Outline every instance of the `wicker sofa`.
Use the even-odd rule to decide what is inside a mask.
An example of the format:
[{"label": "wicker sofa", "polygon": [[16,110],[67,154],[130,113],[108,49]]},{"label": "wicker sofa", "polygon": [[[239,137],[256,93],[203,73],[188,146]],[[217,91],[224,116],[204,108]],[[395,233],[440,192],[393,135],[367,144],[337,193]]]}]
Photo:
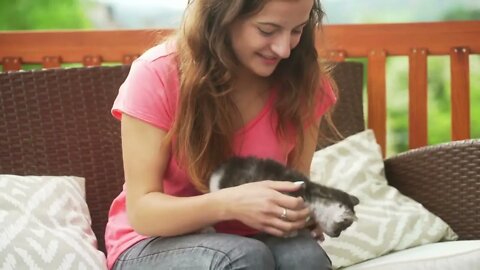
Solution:
[{"label": "wicker sofa", "polygon": [[[99,250],[105,251],[103,236],[109,207],[112,200],[120,191],[123,183],[123,176],[119,124],[109,113],[119,86],[128,74],[129,66],[64,69],[56,69],[36,71],[0,73],[0,174],[29,175],[78,175],[86,178],[86,197]],[[389,183],[397,188],[404,194],[423,204],[427,208],[447,222],[459,236],[461,240],[480,240],[480,140],[466,140],[413,150],[385,160],[385,172]],[[335,123],[345,137],[365,129],[362,105],[363,66],[358,63],[346,62],[337,65],[334,71],[335,78],[341,90],[340,101],[334,116]],[[474,245],[479,249],[479,241],[469,241]],[[325,147],[325,144],[319,144],[319,148]]]}]

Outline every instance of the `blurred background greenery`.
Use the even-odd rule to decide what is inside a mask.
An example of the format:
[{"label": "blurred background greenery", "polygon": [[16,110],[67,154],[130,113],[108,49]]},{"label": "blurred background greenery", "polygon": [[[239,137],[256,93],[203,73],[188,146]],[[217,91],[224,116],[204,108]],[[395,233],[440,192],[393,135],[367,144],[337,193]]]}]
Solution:
[{"label": "blurred background greenery", "polygon": [[[149,28],[176,27],[179,22],[186,0],[27,0],[0,0],[0,30],[86,29]],[[327,14],[326,23],[378,23],[465,20],[480,20],[480,0],[366,0],[362,1],[352,0],[322,0]],[[387,136],[387,156],[408,149],[408,57],[389,57],[387,61],[387,105],[388,109]],[[445,142],[450,140],[450,74],[448,57],[430,56],[428,62],[428,138],[429,144]],[[471,116],[471,138],[480,138],[480,56],[470,56]],[[366,59],[352,59],[358,61],[366,63]]]},{"label": "blurred background greenery", "polygon": [[85,1],[77,0],[17,0],[13,1],[9,0],[0,0],[0,30],[32,30],[55,29],[79,29],[92,28],[93,25],[87,15],[88,6]]}]

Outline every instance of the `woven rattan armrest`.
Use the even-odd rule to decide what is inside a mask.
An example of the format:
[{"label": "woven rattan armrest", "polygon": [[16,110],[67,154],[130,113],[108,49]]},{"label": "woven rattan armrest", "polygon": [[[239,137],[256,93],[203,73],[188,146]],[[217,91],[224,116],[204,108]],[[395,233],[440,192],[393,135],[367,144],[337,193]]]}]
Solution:
[{"label": "woven rattan armrest", "polygon": [[385,160],[385,172],[389,183],[397,188],[404,194],[423,204],[428,209],[445,220],[462,239],[480,239],[480,139],[469,140],[450,142],[411,150]]}]

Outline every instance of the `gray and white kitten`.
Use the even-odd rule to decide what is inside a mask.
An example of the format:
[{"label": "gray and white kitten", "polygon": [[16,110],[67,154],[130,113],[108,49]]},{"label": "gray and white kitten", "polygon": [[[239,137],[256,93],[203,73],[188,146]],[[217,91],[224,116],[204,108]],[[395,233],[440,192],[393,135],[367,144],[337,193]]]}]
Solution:
[{"label": "gray and white kitten", "polygon": [[[232,187],[247,183],[264,180],[289,181],[293,182],[304,181],[304,186],[297,191],[288,194],[296,197],[301,196],[308,204],[312,212],[313,220],[318,223],[326,234],[332,237],[338,237],[342,231],[349,227],[357,218],[353,207],[359,203],[358,198],[343,191],[318,184],[313,182],[307,177],[298,171],[289,168],[271,159],[262,159],[254,157],[234,157],[229,159],[213,172],[210,178],[210,191],[212,192],[224,188]],[[312,221],[311,225],[315,225]]]}]

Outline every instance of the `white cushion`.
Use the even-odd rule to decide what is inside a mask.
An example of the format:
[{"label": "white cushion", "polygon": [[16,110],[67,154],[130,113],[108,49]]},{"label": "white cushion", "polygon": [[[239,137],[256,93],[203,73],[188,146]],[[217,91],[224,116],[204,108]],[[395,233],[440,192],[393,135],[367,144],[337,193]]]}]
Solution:
[{"label": "white cushion", "polygon": [[85,199],[85,178],[69,176],[26,176],[0,175],[0,269],[106,269],[106,260],[104,254],[96,248],[96,239],[91,227],[91,219]]},{"label": "white cushion", "polygon": [[480,270],[480,240],[472,240],[470,241],[459,241],[435,243],[417,247],[393,253],[352,266],[343,269],[345,270],[406,270],[423,270],[427,269],[438,270]]},{"label": "white cushion", "polygon": [[311,171],[311,177],[312,181],[343,190],[357,196],[361,203],[354,208],[359,219],[337,238],[328,238],[321,244],[331,259],[334,268],[345,267],[395,251],[444,240],[454,240],[458,237],[444,221],[424,208],[421,204],[402,194],[396,189],[389,185],[384,175],[384,164],[380,149],[371,130],[367,130],[351,136],[331,146],[315,152],[312,162]]}]

